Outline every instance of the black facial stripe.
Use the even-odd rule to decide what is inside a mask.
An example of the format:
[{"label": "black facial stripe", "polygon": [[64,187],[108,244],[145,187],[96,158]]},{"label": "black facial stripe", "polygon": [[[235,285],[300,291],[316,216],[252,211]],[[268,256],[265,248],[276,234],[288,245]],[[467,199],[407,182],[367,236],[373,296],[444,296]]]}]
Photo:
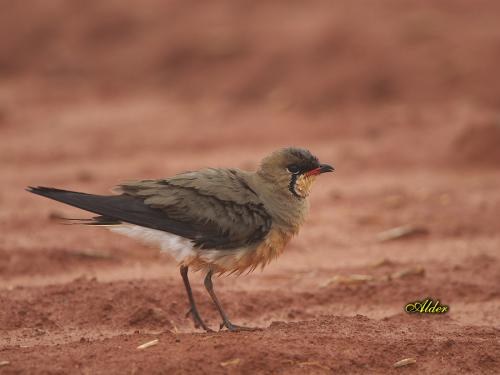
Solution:
[{"label": "black facial stripe", "polygon": [[291,193],[295,196],[299,198],[303,198],[301,196],[297,194],[295,190],[295,186],[298,176],[298,174],[292,174],[291,179],[289,185],[289,189]]}]

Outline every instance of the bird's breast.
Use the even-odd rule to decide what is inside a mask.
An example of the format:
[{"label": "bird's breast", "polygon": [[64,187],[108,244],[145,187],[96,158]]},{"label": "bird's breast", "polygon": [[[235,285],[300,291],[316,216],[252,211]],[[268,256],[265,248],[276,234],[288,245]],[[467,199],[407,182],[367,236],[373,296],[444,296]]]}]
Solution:
[{"label": "bird's breast", "polygon": [[199,250],[197,256],[188,258],[183,264],[188,265],[194,269],[210,269],[215,273],[223,274],[228,273],[241,274],[245,272],[250,272],[259,267],[262,268],[272,260],[278,257],[284,250],[294,233],[276,228],[272,228],[264,239],[258,243],[247,247],[231,250]]},{"label": "bird's breast", "polygon": [[247,270],[253,270],[259,267],[263,268],[265,266],[271,261],[275,259],[282,254],[286,246],[291,239],[294,233],[279,229],[272,228],[262,242],[258,243],[253,249],[246,250],[244,255],[240,258],[235,266],[237,273],[241,273]]},{"label": "bird's breast", "polygon": [[288,243],[292,239],[293,233],[277,229],[272,229],[266,237],[263,244],[258,247],[257,252],[261,258],[269,261],[275,258],[281,254]]}]

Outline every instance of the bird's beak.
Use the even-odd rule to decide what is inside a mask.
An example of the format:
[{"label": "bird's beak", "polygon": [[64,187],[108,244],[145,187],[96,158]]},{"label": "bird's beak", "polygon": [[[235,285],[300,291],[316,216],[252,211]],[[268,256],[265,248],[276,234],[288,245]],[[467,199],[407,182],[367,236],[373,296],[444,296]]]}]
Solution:
[{"label": "bird's beak", "polygon": [[334,167],[331,166],[327,164],[320,164],[320,166],[319,167],[309,171],[305,173],[306,176],[310,176],[322,174],[323,173],[332,172],[335,170]]}]

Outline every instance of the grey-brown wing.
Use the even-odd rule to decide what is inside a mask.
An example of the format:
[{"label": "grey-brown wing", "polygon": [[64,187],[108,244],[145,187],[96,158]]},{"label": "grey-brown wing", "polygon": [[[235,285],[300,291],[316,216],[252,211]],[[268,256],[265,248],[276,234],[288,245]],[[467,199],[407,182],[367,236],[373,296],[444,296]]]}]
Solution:
[{"label": "grey-brown wing", "polygon": [[103,196],[43,187],[32,187],[27,190],[31,192],[40,195],[101,215],[85,223],[95,225],[106,225],[124,222],[171,233],[190,239],[200,249],[232,249],[251,244],[263,238],[269,230],[271,225],[271,219],[262,206],[251,202],[245,205],[224,201],[212,196],[198,195],[195,189],[178,188],[172,189],[167,186],[161,185],[151,191],[151,185],[147,189],[135,188],[135,194],[125,194],[110,196]]},{"label": "grey-brown wing", "polygon": [[[141,199],[150,208],[162,211],[168,219],[182,224],[186,228],[192,228],[192,233],[183,236],[192,240],[197,247],[204,249],[232,249],[252,244],[264,238],[269,231],[272,223],[270,215],[266,211],[255,192],[238,172],[234,170],[209,169],[196,172],[190,172],[162,180],[147,180],[123,184],[117,189],[126,195]],[[177,232],[166,230],[176,234]]]}]

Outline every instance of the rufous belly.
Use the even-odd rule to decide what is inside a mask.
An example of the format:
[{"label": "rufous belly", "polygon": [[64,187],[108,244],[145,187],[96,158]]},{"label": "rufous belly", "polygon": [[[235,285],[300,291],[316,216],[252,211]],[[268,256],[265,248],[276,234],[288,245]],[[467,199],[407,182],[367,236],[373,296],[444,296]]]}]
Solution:
[{"label": "rufous belly", "polygon": [[241,274],[246,271],[251,272],[258,267],[262,268],[272,260],[281,255],[294,233],[287,232],[279,229],[272,229],[262,242],[256,245],[234,250],[198,250],[197,255],[183,261],[182,264],[190,267],[196,270],[204,269],[208,271],[210,269],[215,273],[223,274],[226,273],[233,274],[231,273]]}]

